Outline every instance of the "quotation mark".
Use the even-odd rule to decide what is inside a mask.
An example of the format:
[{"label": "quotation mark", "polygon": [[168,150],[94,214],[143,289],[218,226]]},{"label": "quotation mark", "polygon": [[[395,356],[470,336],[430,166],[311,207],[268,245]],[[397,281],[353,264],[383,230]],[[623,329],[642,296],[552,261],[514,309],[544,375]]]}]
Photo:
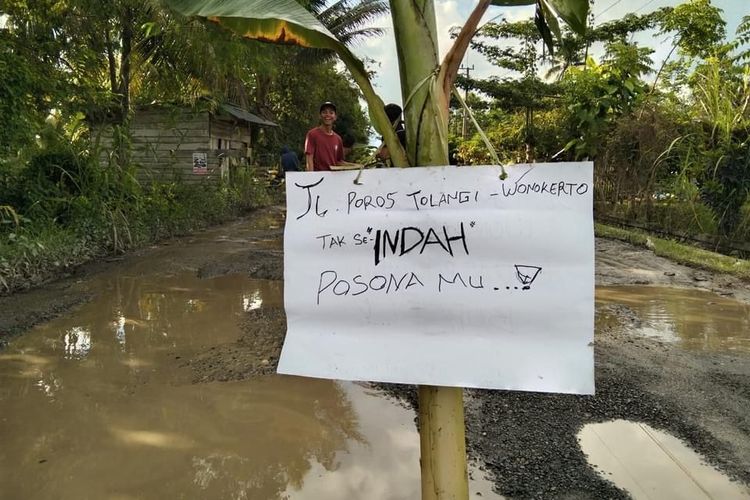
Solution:
[{"label": "quotation mark", "polygon": [[476,222],[475,221],[471,221],[469,224],[471,228],[472,227],[473,228],[476,224]]}]

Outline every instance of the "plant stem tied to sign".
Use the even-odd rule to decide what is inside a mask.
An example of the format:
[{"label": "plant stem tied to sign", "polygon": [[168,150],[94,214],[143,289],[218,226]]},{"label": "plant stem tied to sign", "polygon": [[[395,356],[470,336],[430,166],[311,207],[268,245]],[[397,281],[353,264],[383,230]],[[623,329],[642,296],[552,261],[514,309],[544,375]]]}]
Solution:
[{"label": "plant stem tied to sign", "polygon": [[463,398],[463,388],[452,387],[419,386],[419,419],[421,446],[422,490],[422,500],[468,500],[468,476],[466,456]]}]

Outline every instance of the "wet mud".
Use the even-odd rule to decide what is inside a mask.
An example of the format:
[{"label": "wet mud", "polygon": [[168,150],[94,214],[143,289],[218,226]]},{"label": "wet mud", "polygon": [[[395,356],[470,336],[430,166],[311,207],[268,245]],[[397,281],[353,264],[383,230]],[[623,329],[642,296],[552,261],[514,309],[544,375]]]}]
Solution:
[{"label": "wet mud", "polygon": [[[638,492],[627,491],[591,464],[578,439],[584,427],[617,419],[643,424],[676,437],[701,455],[702,459],[745,487],[750,484],[750,357],[746,338],[734,332],[747,324],[750,285],[731,277],[685,267],[653,255],[650,251],[615,241],[597,240],[596,284],[598,288],[596,334],[596,396],[581,396],[474,390],[465,391],[468,450],[472,459],[494,484],[494,492],[508,498],[554,498],[577,499],[626,498]],[[358,491],[351,483],[361,470],[332,451],[372,447],[358,431],[352,410],[341,401],[344,393],[363,408],[370,408],[369,392],[385,393],[408,408],[416,405],[415,387],[388,384],[332,386],[329,382],[314,382],[323,395],[311,394],[315,401],[335,400],[336,408],[330,414],[305,406],[308,389],[289,378],[274,376],[286,326],[281,298],[283,273],[280,208],[260,213],[257,222],[240,221],[228,228],[169,242],[145,251],[157,256],[187,246],[191,251],[176,259],[160,260],[159,271],[164,279],[186,273],[206,282],[236,275],[252,281],[235,307],[219,310],[216,317],[233,318],[235,329],[190,338],[191,349],[176,351],[165,341],[157,341],[160,358],[129,360],[129,368],[167,363],[172,369],[167,382],[184,392],[183,399],[200,404],[225,393],[228,409],[240,404],[287,423],[288,428],[274,430],[273,438],[284,440],[300,431],[286,416],[304,412],[314,424],[316,440],[306,455],[319,457],[316,463],[295,456],[273,457],[274,481],[286,474],[292,483],[277,482],[256,492],[257,498],[340,498],[328,490],[332,475],[344,477],[346,495]],[[103,263],[57,284],[25,294],[0,298],[0,341],[106,293],[91,277],[121,263]],[[231,454],[215,454],[201,448],[202,453],[193,453],[194,483],[217,498],[249,490],[230,471],[247,468],[242,450],[229,447]],[[654,305],[626,299],[626,294],[665,296],[662,286],[697,292],[692,309],[666,309],[666,316],[648,315]],[[136,424],[123,421],[113,437],[129,444],[159,442],[172,449],[198,447],[193,441],[179,441],[176,431],[157,436],[135,430]],[[276,384],[294,400],[294,407],[262,408],[257,397]],[[136,301],[140,313],[169,306],[162,294],[150,292]],[[211,308],[210,297],[184,291],[189,308]],[[238,403],[230,388],[249,382],[254,396]],[[341,442],[333,445],[324,439],[326,418],[341,420],[333,435]],[[397,439],[388,446],[411,461],[419,446],[405,451]],[[74,352],[88,347],[76,337],[67,338]],[[687,323],[670,320],[681,316],[692,320],[690,334],[684,334]],[[404,426],[413,418],[413,412],[398,416]],[[294,481],[301,485],[305,476],[308,490],[294,490]],[[712,316],[719,317],[706,327],[700,318]],[[201,413],[208,421],[215,410],[206,407]],[[274,449],[273,439],[254,444]],[[179,384],[185,379],[200,395]],[[136,265],[130,273],[149,272]],[[138,377],[155,377],[142,369]],[[413,498],[414,490],[405,495],[391,498]],[[666,333],[659,335],[643,334],[652,330]],[[198,427],[202,425],[195,417],[189,420]],[[150,333],[158,339],[158,328]],[[717,328],[725,333],[716,337]]]},{"label": "wet mud", "polygon": [[264,308],[250,311],[242,321],[240,338],[235,342],[212,347],[182,365],[191,370],[191,378],[194,383],[201,383],[217,381],[244,380],[259,376],[274,375],[281,350],[286,329],[286,316],[282,308]]},{"label": "wet mud", "polygon": [[209,278],[229,274],[242,274],[256,279],[273,280],[283,280],[283,250],[269,250],[261,249],[247,252],[243,254],[241,260],[233,256],[207,263],[199,268],[198,273],[198,277],[203,278]]},{"label": "wet mud", "polygon": [[[720,347],[716,350],[691,349],[667,339],[638,334],[644,322],[636,308],[602,299],[597,305],[596,362],[596,393],[595,397],[499,391],[466,390],[467,441],[471,457],[477,460],[496,482],[496,491],[509,498],[573,498],[578,499],[629,498],[631,494],[605,479],[592,467],[577,440],[577,434],[584,425],[619,419],[644,423],[666,431],[693,447],[709,463],[745,485],[750,483],[750,358],[745,351],[736,353]],[[708,319],[713,307],[720,317],[722,301],[732,296],[736,322],[732,327],[743,327],[742,308],[750,304],[750,286],[736,279],[682,266],[625,243],[601,239],[597,241],[597,287],[636,285],[635,295],[663,294],[664,287],[677,287],[706,294],[695,299],[705,309],[698,312]],[[269,339],[268,330],[284,329],[283,315],[274,312],[257,316],[236,343],[218,348],[191,365],[194,380],[224,380],[272,373],[281,344]],[[376,384],[380,388],[412,407],[416,405],[416,392],[411,386]],[[252,274],[258,267],[254,254],[247,254],[247,260],[232,263],[232,271]]]}]

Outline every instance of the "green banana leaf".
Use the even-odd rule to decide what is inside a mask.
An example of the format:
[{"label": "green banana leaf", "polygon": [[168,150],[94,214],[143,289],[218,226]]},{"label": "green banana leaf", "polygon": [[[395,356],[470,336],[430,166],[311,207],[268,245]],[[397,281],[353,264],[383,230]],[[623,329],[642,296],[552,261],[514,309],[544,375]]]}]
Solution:
[{"label": "green banana leaf", "polygon": [[343,52],[349,57],[353,57],[346,47],[311,13],[294,0],[165,0],[168,6],[185,16],[202,18],[218,24],[246,38],[274,43],[292,44],[307,47],[333,50],[337,53]]},{"label": "green banana leaf", "polygon": [[[490,4],[501,6],[513,6],[532,5],[536,4],[538,9],[541,11],[554,33],[556,30],[549,17],[550,11],[559,17],[575,32],[581,34],[585,33],[589,6],[588,0],[492,0]],[[557,24],[555,19],[554,23]]]}]

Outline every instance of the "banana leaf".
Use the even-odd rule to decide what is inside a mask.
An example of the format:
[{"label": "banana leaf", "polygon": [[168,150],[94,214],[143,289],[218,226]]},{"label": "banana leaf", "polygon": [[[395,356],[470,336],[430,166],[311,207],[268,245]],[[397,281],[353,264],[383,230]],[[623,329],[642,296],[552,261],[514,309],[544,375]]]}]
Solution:
[{"label": "banana leaf", "polygon": [[553,32],[559,37],[559,27],[556,30],[557,20],[552,18],[552,13],[563,20],[574,32],[581,34],[585,33],[586,27],[586,23],[589,10],[589,4],[588,0],[491,0],[491,5],[504,6],[508,6],[537,5],[538,13],[547,23]]}]

